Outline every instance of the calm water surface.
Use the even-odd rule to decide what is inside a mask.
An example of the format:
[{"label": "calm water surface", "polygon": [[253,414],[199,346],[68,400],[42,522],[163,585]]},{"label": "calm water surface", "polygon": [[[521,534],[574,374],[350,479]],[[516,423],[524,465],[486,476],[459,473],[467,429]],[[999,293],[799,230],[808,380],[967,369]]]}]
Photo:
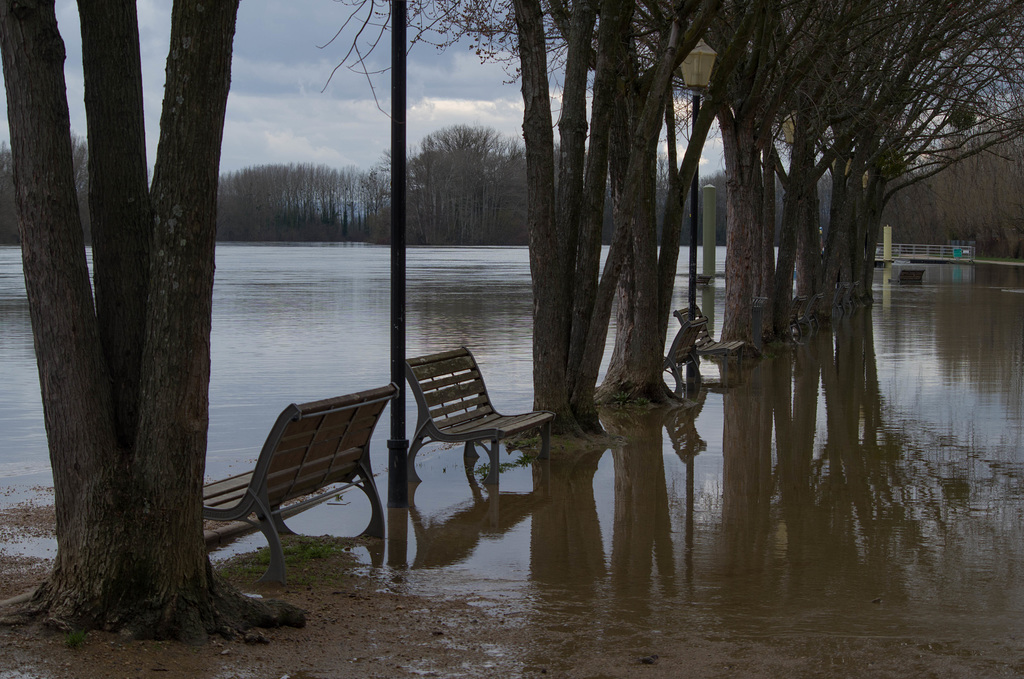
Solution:
[{"label": "calm water surface", "polygon": [[[552,634],[531,652],[537,665],[558,667],[581,637],[631,648],[698,627],[709,637],[822,634],[935,640],[969,645],[995,641],[1019,656],[1024,616],[1024,267],[928,265],[923,286],[899,286],[876,276],[876,303],[797,347],[730,373],[731,388],[721,388],[716,364],[704,362],[705,387],[694,406],[649,412],[606,411],[602,421],[617,443],[502,473],[500,493],[490,493],[463,465],[460,452],[431,445],[419,456],[421,483],[408,513],[391,511],[388,542],[366,558],[413,592],[458,592],[485,606],[510,606]],[[215,296],[208,473],[217,477],[249,467],[275,415],[287,404],[380,385],[389,380],[389,253],[384,247],[219,246]],[[474,350],[499,410],[529,410],[532,400],[528,253],[517,248],[431,249],[409,251],[409,356],[465,344]],[[29,324],[16,248],[0,248],[0,475],[10,490],[50,483]],[[359,496],[348,507],[320,506],[290,521],[302,532],[358,533],[367,516]],[[387,419],[375,436],[375,469],[386,469]],[[262,546],[257,535],[242,539],[222,553]],[[724,297],[721,278],[703,301],[706,309]],[[8,543],[0,553],[40,549]],[[678,305],[685,294],[685,278],[680,277]],[[411,398],[406,420],[416,422]]]}]

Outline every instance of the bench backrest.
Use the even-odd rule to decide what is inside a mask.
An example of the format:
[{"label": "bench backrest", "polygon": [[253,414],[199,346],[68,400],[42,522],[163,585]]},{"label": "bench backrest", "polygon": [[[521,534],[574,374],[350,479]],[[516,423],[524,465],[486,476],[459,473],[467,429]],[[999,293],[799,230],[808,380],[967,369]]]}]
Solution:
[{"label": "bench backrest", "polygon": [[816,293],[808,299],[804,308],[802,316],[806,318],[809,318],[815,314],[817,310],[818,303],[822,297],[822,293]]},{"label": "bench backrest", "polygon": [[792,299],[790,311],[790,322],[791,324],[799,320],[802,316],[807,306],[808,301],[807,297],[801,296],[797,296]]},{"label": "bench backrest", "polygon": [[385,406],[397,393],[397,387],[392,385],[314,402],[291,405],[282,412],[268,437],[254,473],[254,481],[266,473],[268,499],[272,508],[335,483],[343,483],[351,480],[361,457],[366,454],[371,436]]},{"label": "bench backrest", "polygon": [[839,282],[836,285],[833,298],[833,306],[835,307],[842,306],[844,291],[845,293],[845,287],[843,283]]},{"label": "bench backrest", "polygon": [[439,430],[470,423],[495,412],[491,405],[481,373],[471,352],[466,347],[407,360],[407,377],[418,404],[421,420],[426,412]]},{"label": "bench backrest", "polygon": [[695,348],[703,331],[706,335],[706,330],[707,318],[699,318],[695,323],[688,320],[682,320],[682,325],[678,331],[669,349],[668,355],[676,364],[684,362]]}]

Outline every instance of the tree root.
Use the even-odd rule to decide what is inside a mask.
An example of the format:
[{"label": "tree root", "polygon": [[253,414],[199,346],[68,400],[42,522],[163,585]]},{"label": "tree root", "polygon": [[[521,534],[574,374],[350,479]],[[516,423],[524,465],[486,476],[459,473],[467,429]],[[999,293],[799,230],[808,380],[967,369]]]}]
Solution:
[{"label": "tree root", "polygon": [[12,605],[11,610],[0,618],[0,625],[19,626],[41,623],[45,627],[64,633],[76,630],[100,629],[121,634],[132,639],[175,640],[191,644],[204,644],[212,633],[231,640],[255,627],[270,628],[285,626],[301,628],[306,624],[305,611],[284,601],[257,599],[246,596],[207,566],[208,584],[203,597],[181,592],[162,601],[152,599],[144,601],[118,600],[114,606],[102,611],[95,611],[73,592],[58,592],[50,579],[39,587],[31,599],[19,605]]}]

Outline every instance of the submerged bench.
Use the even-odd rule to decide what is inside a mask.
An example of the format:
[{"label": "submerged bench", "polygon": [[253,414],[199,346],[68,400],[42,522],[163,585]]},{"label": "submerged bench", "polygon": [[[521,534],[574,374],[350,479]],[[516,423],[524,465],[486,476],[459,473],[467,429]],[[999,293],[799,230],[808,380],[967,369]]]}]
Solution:
[{"label": "submerged bench", "polygon": [[702,318],[692,323],[688,318],[684,320],[680,319],[681,325],[671,344],[664,362],[664,370],[670,373],[675,381],[674,393],[678,396],[682,395],[685,382],[683,372],[686,365],[693,365],[696,370],[697,385],[700,383],[699,360],[697,349],[697,343],[702,331],[706,332],[707,318]]},{"label": "submerged bench", "polygon": [[416,455],[427,440],[446,442],[465,442],[464,456],[472,459],[477,455],[475,447],[478,443],[485,447],[489,456],[489,470],[484,484],[497,484],[499,477],[499,441],[508,436],[539,427],[542,443],[539,459],[549,458],[551,423],[555,414],[547,411],[537,411],[516,415],[501,415],[492,406],[481,373],[471,352],[466,347],[458,349],[409,359],[406,363],[407,380],[418,406],[417,427],[408,452],[408,479],[411,483],[420,481],[414,465]]},{"label": "submerged bench", "polygon": [[796,298],[804,301],[798,306],[794,305],[793,312],[794,316],[790,322],[793,329],[794,339],[798,341],[805,334],[804,327],[806,327],[806,335],[817,330],[819,325],[817,317],[817,311],[818,305],[823,296],[823,293],[816,293],[809,298]]},{"label": "submerged bench", "polygon": [[265,442],[253,471],[204,485],[203,495],[203,519],[220,521],[243,521],[259,527],[268,541],[271,556],[269,568],[259,580],[285,583],[285,563],[279,533],[292,533],[283,522],[282,508],[290,512],[310,504],[321,501],[347,487],[356,486],[367,495],[371,506],[371,519],[363,535],[384,537],[384,520],[381,501],[374,482],[369,455],[369,442],[385,405],[397,394],[397,386],[391,384],[384,387],[309,403],[289,405],[278,417]]},{"label": "submerged bench", "polygon": [[899,283],[903,284],[908,283],[922,283],[925,270],[923,269],[902,269],[899,273]]},{"label": "submerged bench", "polygon": [[[729,359],[735,356],[739,365],[742,366],[742,356],[746,343],[740,340],[716,341],[711,337],[707,330],[707,317],[703,315],[699,307],[695,307],[696,321],[704,321],[700,328],[696,342],[697,357],[710,356],[723,358],[723,383],[728,383],[728,367]],[[672,313],[682,326],[689,318],[689,309],[678,309]]]}]

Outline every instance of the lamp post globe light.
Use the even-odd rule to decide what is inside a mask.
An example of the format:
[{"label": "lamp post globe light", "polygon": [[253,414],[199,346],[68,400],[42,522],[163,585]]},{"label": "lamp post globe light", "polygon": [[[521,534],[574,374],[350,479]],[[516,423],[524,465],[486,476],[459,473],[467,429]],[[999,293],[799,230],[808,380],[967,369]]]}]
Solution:
[{"label": "lamp post globe light", "polygon": [[[687,88],[692,90],[692,129],[691,139],[695,137],[701,100],[700,91],[707,87],[717,53],[701,39],[679,67],[679,71]],[[696,269],[697,261],[696,252],[699,192],[699,160],[691,182],[690,215],[689,268],[689,318],[693,321],[696,317],[696,296],[697,278]],[[690,364],[687,369],[687,387],[696,381],[696,367]]]}]

